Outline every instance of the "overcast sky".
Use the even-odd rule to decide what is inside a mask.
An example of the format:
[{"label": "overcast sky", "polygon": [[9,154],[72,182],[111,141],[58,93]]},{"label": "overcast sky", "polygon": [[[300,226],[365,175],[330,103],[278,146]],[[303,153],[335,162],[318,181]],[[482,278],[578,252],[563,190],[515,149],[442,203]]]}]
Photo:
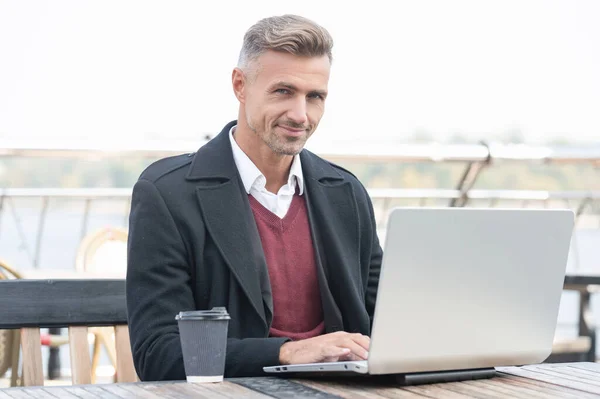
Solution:
[{"label": "overcast sky", "polygon": [[93,1],[0,1],[0,134],[5,136],[101,138],[107,140],[133,140],[143,137],[175,137],[214,134],[238,114],[230,80],[245,30],[261,17],[285,13],[299,13],[324,25],[334,37],[334,61],[325,116],[313,141],[330,144],[346,139],[366,138],[370,140],[407,139],[418,131],[428,131],[442,139],[457,132],[478,139],[517,129],[531,142],[557,137],[600,142],[600,1],[521,1],[367,1],[357,2],[321,1]]}]

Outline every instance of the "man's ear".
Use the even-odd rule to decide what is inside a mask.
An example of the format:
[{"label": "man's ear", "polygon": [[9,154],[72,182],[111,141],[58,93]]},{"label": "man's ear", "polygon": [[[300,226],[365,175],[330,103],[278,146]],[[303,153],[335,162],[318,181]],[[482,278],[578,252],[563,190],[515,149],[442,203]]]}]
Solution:
[{"label": "man's ear", "polygon": [[244,73],[241,69],[236,67],[232,73],[232,85],[234,93],[236,97],[240,103],[245,103],[245,90],[248,83],[246,77]]}]

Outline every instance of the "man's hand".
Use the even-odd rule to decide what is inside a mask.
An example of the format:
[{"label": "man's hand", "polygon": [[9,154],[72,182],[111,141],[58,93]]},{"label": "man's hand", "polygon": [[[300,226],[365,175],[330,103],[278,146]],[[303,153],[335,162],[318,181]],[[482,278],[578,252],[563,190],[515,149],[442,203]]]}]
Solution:
[{"label": "man's hand", "polygon": [[345,332],[336,332],[308,339],[292,342],[287,342],[281,346],[279,358],[281,365],[294,364],[356,360],[366,360],[368,356],[370,337],[357,333],[353,334]]}]

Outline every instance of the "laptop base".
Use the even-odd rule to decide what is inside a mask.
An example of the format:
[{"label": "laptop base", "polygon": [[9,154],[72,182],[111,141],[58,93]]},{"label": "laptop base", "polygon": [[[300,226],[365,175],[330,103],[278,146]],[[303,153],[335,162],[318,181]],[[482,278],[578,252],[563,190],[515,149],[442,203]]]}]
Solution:
[{"label": "laptop base", "polygon": [[426,372],[399,374],[388,374],[374,375],[366,373],[358,373],[351,371],[289,371],[276,374],[279,376],[285,378],[310,379],[341,380],[348,378],[366,380],[388,384],[402,386],[464,381],[494,378],[497,374],[495,368],[484,368],[480,369],[454,370],[445,371]]},{"label": "laptop base", "polygon": [[401,374],[393,375],[394,382],[399,385],[403,386],[425,384],[462,381],[482,379],[492,378],[496,376],[496,372],[495,368],[485,368],[483,369],[459,370],[432,372],[417,373]]}]

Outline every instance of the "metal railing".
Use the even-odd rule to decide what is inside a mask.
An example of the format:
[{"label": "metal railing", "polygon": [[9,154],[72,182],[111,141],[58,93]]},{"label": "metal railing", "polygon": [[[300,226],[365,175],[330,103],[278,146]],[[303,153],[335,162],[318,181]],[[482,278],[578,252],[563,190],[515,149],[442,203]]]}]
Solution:
[{"label": "metal railing", "polygon": [[[464,164],[464,169],[453,189],[384,189],[368,188],[374,204],[379,229],[385,229],[386,216],[391,207],[404,205],[469,206],[567,207],[575,209],[579,222],[600,228],[600,191],[568,191],[564,192],[519,190],[489,190],[473,189],[475,183],[483,170],[510,162],[531,163],[552,165],[575,164],[588,164],[600,168],[600,144],[596,147],[549,147],[491,143],[471,144],[379,144],[366,142],[356,143],[348,142],[335,148],[312,148],[315,153],[334,162],[381,162],[386,163],[409,162]],[[28,251],[32,267],[41,267],[41,250],[45,235],[48,234],[47,219],[52,204],[64,202],[81,204],[80,215],[79,240],[88,232],[91,212],[98,203],[109,203],[113,215],[118,214],[119,226],[127,227],[131,189],[105,188],[100,189],[86,188],[71,189],[53,188],[2,188],[0,192],[0,223],[7,213],[13,216],[21,247]],[[191,152],[206,142],[174,141],[121,142],[118,147],[112,143],[60,141],[37,142],[0,140],[0,157],[69,157],[90,159],[131,156],[136,157],[155,158]],[[35,234],[26,234],[20,220],[17,202],[27,202],[26,210],[30,214],[37,211]]]},{"label": "metal railing", "polygon": [[[554,162],[600,162],[600,142],[595,146],[539,146],[520,144],[510,144],[494,142],[483,142],[476,144],[442,144],[437,142],[416,144],[406,143],[362,140],[358,142],[347,141],[333,145],[308,143],[307,148],[327,159],[370,159],[384,161],[426,161],[441,162],[457,161],[514,160]],[[124,139],[117,142],[87,140],[83,141],[50,139],[46,140],[28,140],[0,139],[0,157],[87,157],[91,155],[105,157],[126,155],[148,157],[162,157],[192,152],[207,143],[206,139],[198,141],[169,139],[163,140],[128,141]]]},{"label": "metal railing", "polygon": [[[80,209],[79,241],[87,234],[91,212],[95,203],[102,203],[113,216],[118,216],[119,226],[127,227],[132,189],[38,189],[16,188],[0,190],[0,217],[6,217],[5,212],[13,216],[22,247],[31,253],[31,266],[35,268],[40,267],[40,252],[45,235],[53,233],[47,229],[47,218],[51,204],[67,204],[63,208]],[[536,207],[540,208],[557,207],[571,208],[576,212],[578,223],[588,227],[600,229],[600,191],[585,192],[581,191],[564,192],[507,190],[470,190],[464,193],[459,190],[445,189],[368,189],[374,205],[379,231],[385,230],[387,214],[393,206],[455,206],[452,202],[457,199],[463,199],[460,206],[483,206]],[[35,207],[38,213],[35,237],[32,242],[23,231],[20,223],[17,203],[21,200],[27,200],[26,210],[31,213]],[[80,204],[73,205],[74,201]]]}]

